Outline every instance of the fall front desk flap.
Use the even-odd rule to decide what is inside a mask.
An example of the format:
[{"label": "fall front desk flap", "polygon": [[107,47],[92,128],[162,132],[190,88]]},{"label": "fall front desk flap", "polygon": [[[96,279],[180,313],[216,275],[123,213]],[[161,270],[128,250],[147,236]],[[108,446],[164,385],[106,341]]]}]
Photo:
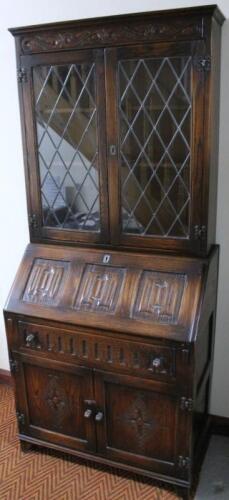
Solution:
[{"label": "fall front desk flap", "polygon": [[102,250],[69,248],[30,244],[27,248],[18,272],[5,309],[15,313],[69,323],[97,329],[118,331],[149,336],[158,336],[167,338],[191,340],[201,300],[201,288],[205,266],[201,260],[183,257],[161,256],[147,254],[111,252],[107,253]]}]

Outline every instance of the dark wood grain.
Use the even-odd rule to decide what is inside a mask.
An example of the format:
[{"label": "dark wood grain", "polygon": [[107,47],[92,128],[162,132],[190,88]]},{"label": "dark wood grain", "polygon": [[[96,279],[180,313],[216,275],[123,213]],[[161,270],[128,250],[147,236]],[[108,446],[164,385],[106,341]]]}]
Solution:
[{"label": "dark wood grain", "polygon": [[[116,247],[121,244],[124,248],[133,247],[162,251],[206,255],[215,241],[215,216],[217,184],[218,126],[213,126],[218,119],[220,24],[223,19],[216,6],[199,9],[142,14],[126,17],[106,18],[73,23],[48,25],[11,30],[16,39],[17,46],[18,68],[26,72],[26,77],[19,85],[20,100],[22,113],[28,208],[31,238],[35,242],[47,242],[71,244],[75,243]],[[118,88],[117,66],[119,61],[128,58],[171,57],[180,55],[192,56],[192,73],[191,78],[192,94],[191,175],[189,228],[187,237],[181,237],[152,234],[144,236],[123,233],[121,217],[119,119],[120,115],[117,96]],[[47,226],[43,224],[38,163],[32,70],[40,65],[56,65],[76,63],[82,61],[95,61],[97,86],[96,103],[98,110],[98,161],[100,192],[101,232],[71,230],[67,228]],[[116,155],[110,156],[110,146],[116,147]],[[202,59],[208,61],[208,64],[202,63]]]},{"label": "dark wood grain", "polygon": [[[109,17],[12,29],[16,44],[18,78],[31,244],[27,247],[4,311],[20,438],[23,448],[35,444],[71,453],[77,456],[144,475],[150,478],[174,484],[182,488],[183,498],[188,498],[203,457],[210,424],[209,409],[216,310],[218,261],[219,249],[215,244],[218,138],[220,33],[223,16],[215,5],[197,8]],[[190,151],[190,175],[187,181],[190,194],[187,234],[170,236],[162,233],[130,234],[124,230],[122,199],[122,148],[119,67],[127,61],[168,61],[190,61],[190,70],[186,73],[191,89],[191,135],[187,134]],[[97,131],[96,144],[98,155],[95,165],[99,180],[100,231],[85,231],[44,224],[41,197],[33,74],[34,68],[67,67],[83,63],[95,64],[95,102],[97,109]],[[159,203],[162,190],[153,186],[150,201]],[[79,123],[75,116],[71,126],[76,135],[76,153],[80,148],[77,132]],[[154,153],[151,153],[149,167],[156,176]],[[137,214],[141,223],[149,209],[143,207]],[[62,134],[61,125],[56,122],[52,125],[55,133]],[[131,111],[139,113],[144,105],[144,99]],[[131,87],[132,75],[126,78],[126,93]],[[135,189],[132,182],[128,196],[134,199]],[[60,94],[59,98],[65,114],[65,102]],[[180,196],[176,185],[174,201]],[[136,148],[132,145],[130,159]],[[135,205],[130,210],[135,217]]]}]

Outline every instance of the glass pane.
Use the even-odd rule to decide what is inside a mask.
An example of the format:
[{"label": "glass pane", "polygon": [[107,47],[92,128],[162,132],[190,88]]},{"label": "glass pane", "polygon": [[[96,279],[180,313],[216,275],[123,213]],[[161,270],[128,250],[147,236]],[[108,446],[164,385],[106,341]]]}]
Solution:
[{"label": "glass pane", "polygon": [[120,168],[122,211],[122,229],[124,233],[131,233],[143,235],[151,235],[163,237],[188,237],[189,233],[190,203],[190,155],[191,133],[191,57],[179,57],[121,60],[118,67],[119,89],[120,143]]},{"label": "glass pane", "polygon": [[97,113],[95,92],[95,64],[72,64],[60,66],[39,66],[34,68],[33,73],[34,91],[36,107],[35,107],[37,130],[38,150],[43,218],[43,226],[50,226],[87,231],[99,231],[100,227],[99,208],[97,122]]}]

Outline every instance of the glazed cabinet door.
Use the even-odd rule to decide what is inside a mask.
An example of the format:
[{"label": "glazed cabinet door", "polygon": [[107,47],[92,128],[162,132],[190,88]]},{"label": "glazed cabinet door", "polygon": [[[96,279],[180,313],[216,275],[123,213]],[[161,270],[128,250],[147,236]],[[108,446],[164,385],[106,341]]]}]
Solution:
[{"label": "glazed cabinet door", "polygon": [[123,375],[119,375],[97,372],[95,376],[96,400],[100,415],[100,421],[98,416],[97,426],[98,448],[99,453],[110,459],[123,462],[133,466],[151,470],[156,473],[168,474],[184,478],[188,478],[188,469],[181,468],[181,458],[189,456],[189,432],[191,428],[190,415],[180,409],[180,398],[172,392],[165,392],[165,388],[149,381]]},{"label": "glazed cabinet door", "polygon": [[24,133],[26,145],[26,171],[27,189],[31,235],[33,241],[45,240],[91,242],[107,242],[108,234],[107,186],[105,130],[104,87],[104,66],[102,50],[85,50],[69,53],[47,54],[21,57],[20,63],[26,77],[22,77],[19,86],[21,92],[24,115]]},{"label": "glazed cabinet door", "polygon": [[157,43],[106,50],[107,125],[108,131],[109,185],[112,240],[114,244],[160,249],[201,251],[198,228],[205,223],[202,203],[204,186],[202,179],[203,159],[202,155],[204,94],[204,72],[201,66],[204,50],[202,42]]},{"label": "glazed cabinet door", "polygon": [[88,369],[67,364],[36,358],[36,360],[33,356],[12,354],[16,363],[17,369],[15,373],[16,383],[16,403],[20,434],[28,436],[52,443],[80,450],[94,450],[96,445],[95,442],[95,432],[93,419],[88,418],[88,411],[93,403],[93,387],[92,372]]}]

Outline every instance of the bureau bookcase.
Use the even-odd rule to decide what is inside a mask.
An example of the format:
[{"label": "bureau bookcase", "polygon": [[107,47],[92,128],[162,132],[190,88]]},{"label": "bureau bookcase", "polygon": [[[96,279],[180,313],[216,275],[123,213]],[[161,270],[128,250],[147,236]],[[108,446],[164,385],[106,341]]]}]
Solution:
[{"label": "bureau bookcase", "polygon": [[4,311],[11,369],[14,380],[19,436],[24,451],[32,444],[55,449],[175,485],[181,489],[183,497],[189,497],[194,475],[198,470],[209,425],[208,406],[212,367],[217,293],[218,247],[215,243],[218,142],[220,51],[220,33],[223,17],[216,5],[197,8],[109,17],[10,29],[16,41],[17,70],[23,142],[30,241],[21,263]]}]

